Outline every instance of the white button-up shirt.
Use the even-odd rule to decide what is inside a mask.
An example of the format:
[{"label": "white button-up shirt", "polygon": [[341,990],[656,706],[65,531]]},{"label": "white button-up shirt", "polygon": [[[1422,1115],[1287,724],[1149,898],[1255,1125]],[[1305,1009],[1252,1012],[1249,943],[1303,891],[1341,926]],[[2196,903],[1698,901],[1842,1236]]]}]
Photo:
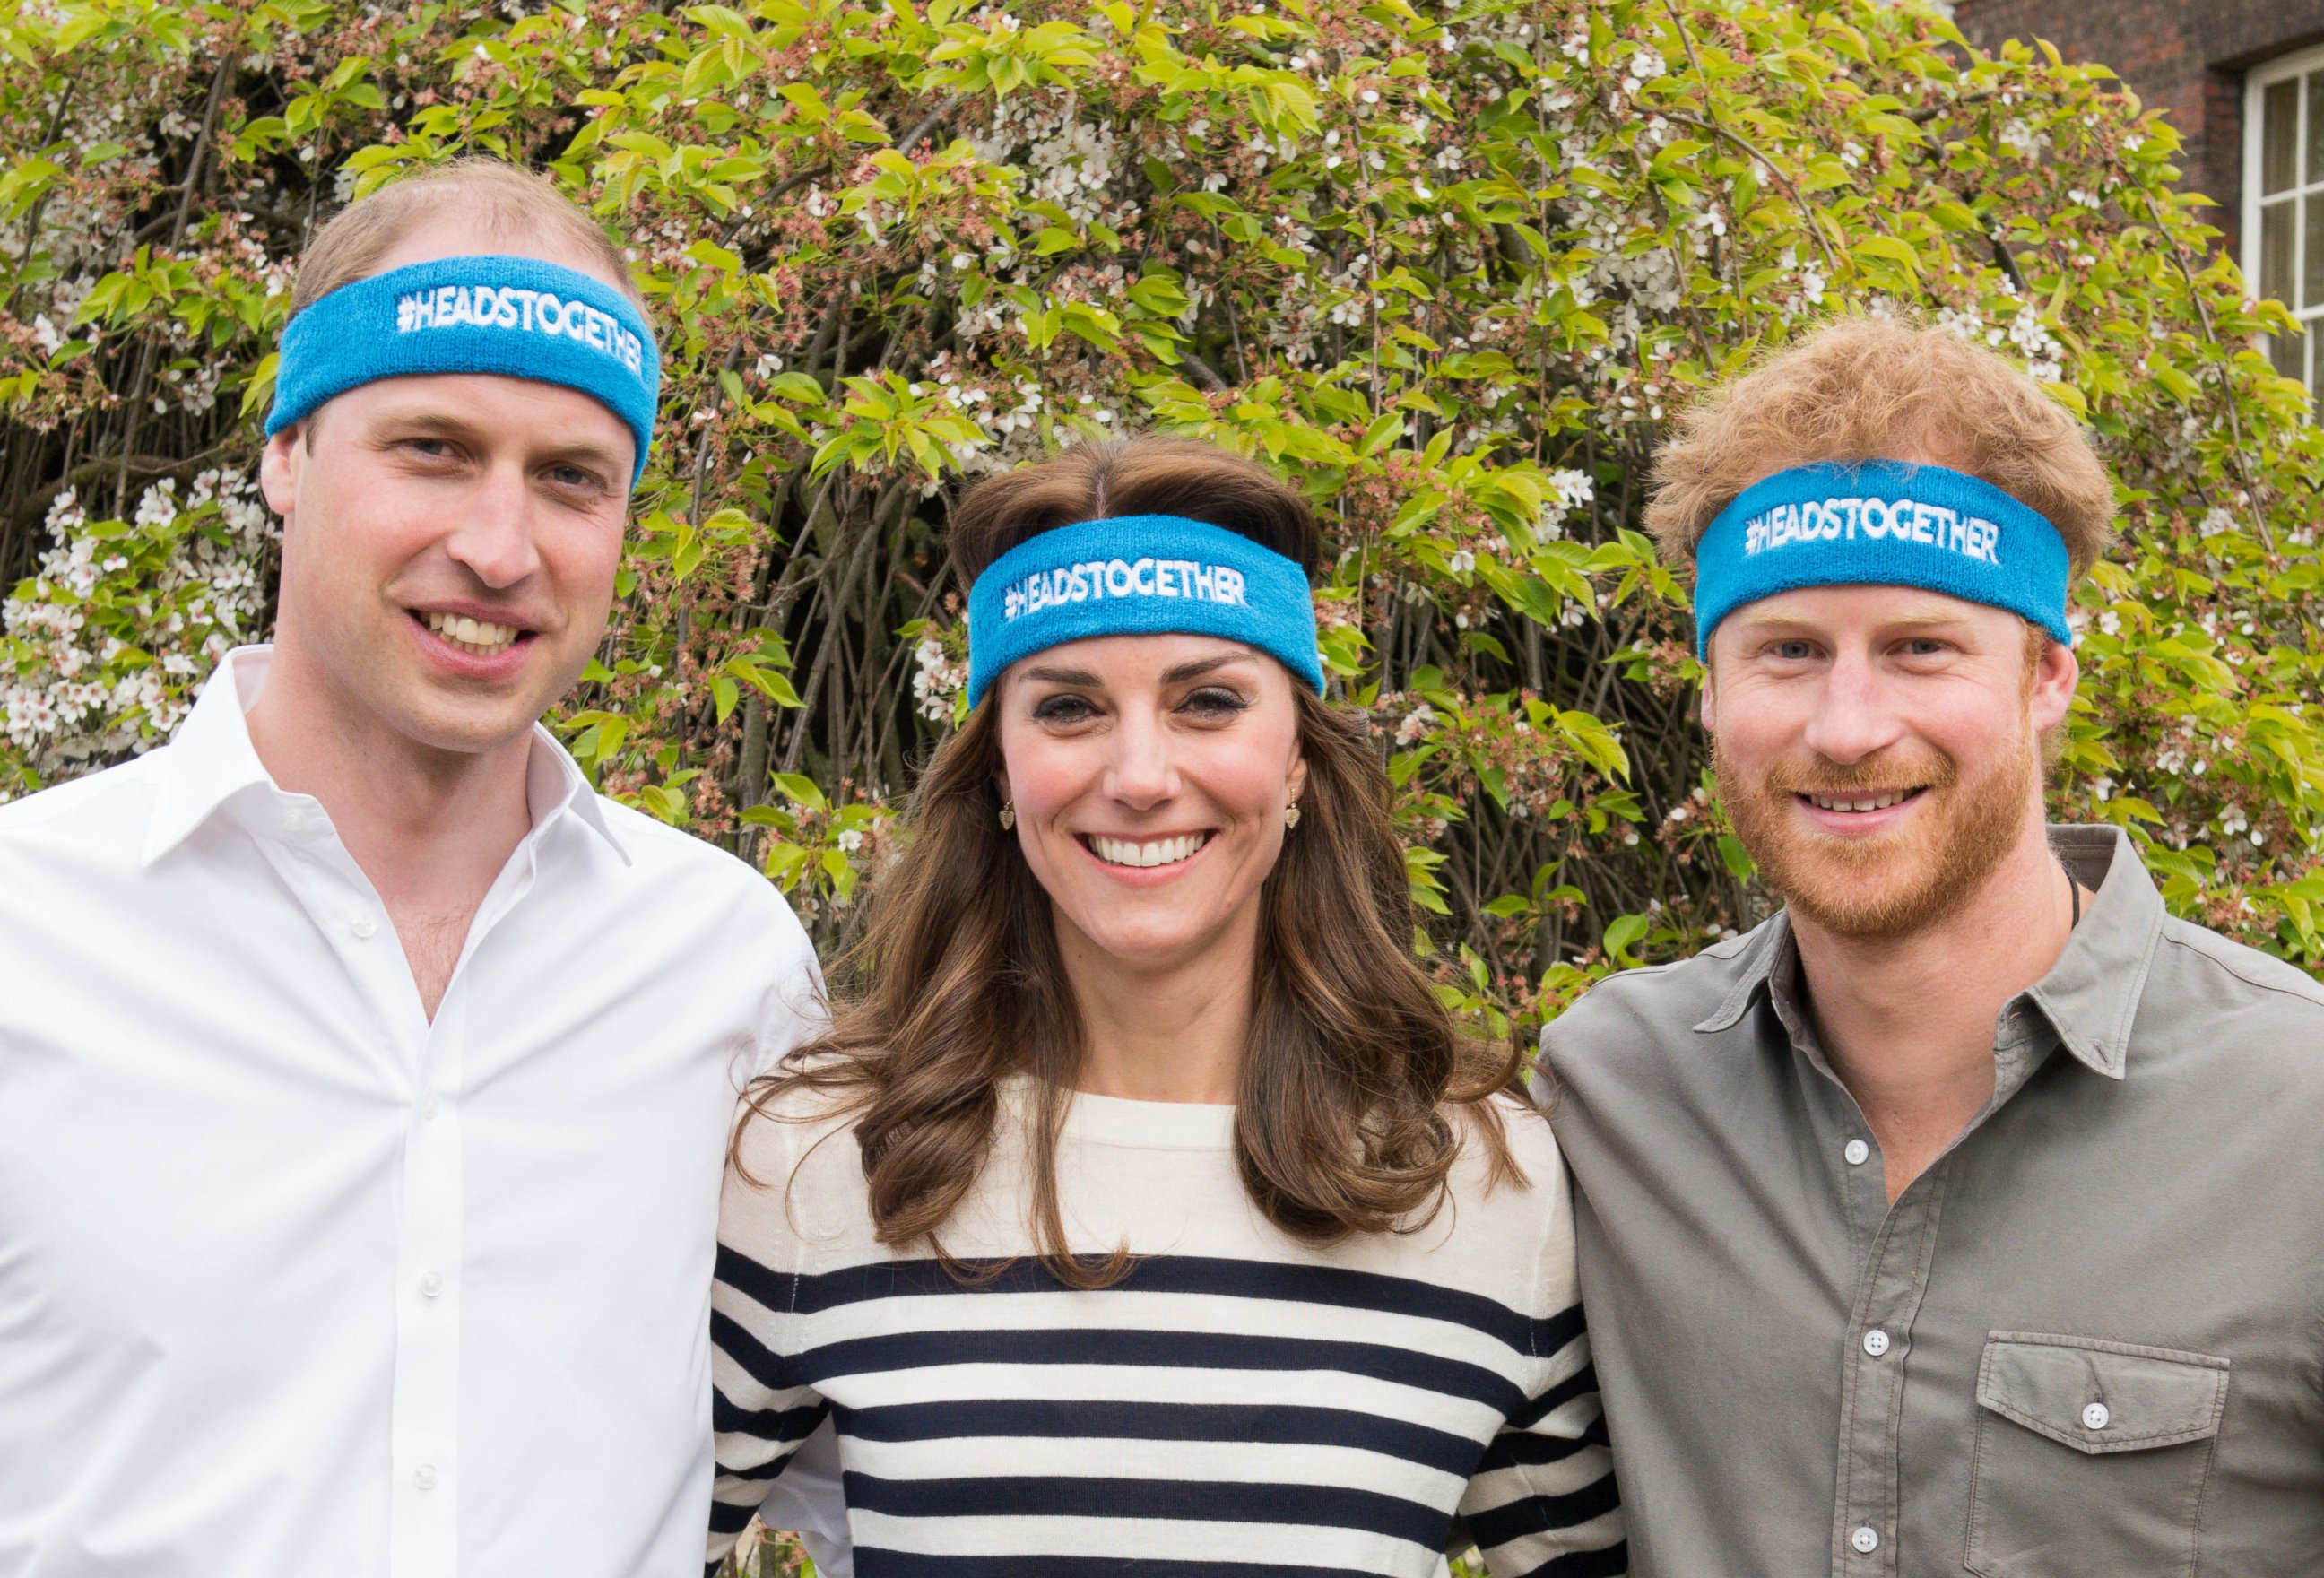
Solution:
[{"label": "white button-up shirt", "polygon": [[266,672],[264,648],[231,654],[168,748],[0,808],[0,1578],[660,1578],[698,1573],[710,1486],[708,1309],[721,1168],[738,1084],[801,1035],[814,1014],[812,951],[781,897],[742,862],[597,796],[546,731],[536,734],[528,785],[533,825],[486,895],[432,1023],[379,898],[315,799],[276,789],[252,748],[243,717]]}]

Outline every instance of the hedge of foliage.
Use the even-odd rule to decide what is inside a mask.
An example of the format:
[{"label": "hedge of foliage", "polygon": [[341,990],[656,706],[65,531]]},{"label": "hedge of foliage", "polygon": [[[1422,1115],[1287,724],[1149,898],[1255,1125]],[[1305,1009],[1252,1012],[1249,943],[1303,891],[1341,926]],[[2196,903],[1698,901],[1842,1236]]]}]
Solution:
[{"label": "hedge of foliage", "polygon": [[1317,502],[1340,556],[1321,600],[1335,687],[1377,715],[1449,994],[1498,1022],[1537,1020],[1607,964],[1674,954],[1754,918],[1766,902],[1708,796],[1680,588],[1635,531],[1646,462],[1668,414],[1698,386],[1836,308],[1921,313],[2015,355],[2098,431],[2122,482],[2124,546],[2078,596],[2086,673],[2055,808],[2128,827],[2165,879],[2172,907],[2314,967],[2324,963],[2315,489],[2320,450],[2300,392],[2254,347],[2290,318],[2250,297],[2175,169],[2177,134],[2107,78],[2033,49],[1978,55],[1932,10],[1860,0],[1485,0],[1452,8],[1381,0],[1106,1],[775,0],[659,10],[627,0],[359,5],[301,0],[17,0],[0,26],[1,585],[15,583],[0,641],[0,792],[21,793],[152,744],[224,646],[263,633],[272,540],[252,475],[290,267],[314,225],[355,192],[459,151],[543,164],[626,239],[668,344],[664,434],[644,483],[615,627],[561,727],[604,789],[762,863],[828,942],[892,845],[891,810],[962,702],[961,601],[940,557],[945,506],[962,481],[1073,440],[1137,427],[1206,435],[1270,460]]}]

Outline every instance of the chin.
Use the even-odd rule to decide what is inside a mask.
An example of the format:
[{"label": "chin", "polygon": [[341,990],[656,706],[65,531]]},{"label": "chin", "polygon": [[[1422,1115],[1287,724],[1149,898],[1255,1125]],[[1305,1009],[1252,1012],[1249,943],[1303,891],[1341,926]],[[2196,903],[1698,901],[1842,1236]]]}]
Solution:
[{"label": "chin", "polygon": [[397,733],[424,747],[450,753],[477,754],[501,748],[529,734],[540,712],[525,710],[503,701],[493,706],[426,707],[390,716]]},{"label": "chin", "polygon": [[1121,926],[1116,917],[1113,924],[1084,927],[1085,937],[1103,956],[1131,967],[1168,965],[1200,951],[1217,935],[1215,931],[1184,926]]}]

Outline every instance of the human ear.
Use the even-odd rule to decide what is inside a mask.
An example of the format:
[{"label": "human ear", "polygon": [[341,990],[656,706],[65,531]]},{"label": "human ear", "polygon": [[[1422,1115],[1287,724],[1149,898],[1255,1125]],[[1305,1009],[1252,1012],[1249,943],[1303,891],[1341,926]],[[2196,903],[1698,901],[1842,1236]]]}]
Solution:
[{"label": "human ear", "polygon": [[2052,638],[2047,640],[2036,664],[2029,706],[2030,720],[2037,731],[2046,732],[2061,724],[2069,714],[2079,679],[2079,662],[2071,647]]},{"label": "human ear", "polygon": [[300,442],[306,418],[280,429],[267,440],[261,456],[260,469],[261,489],[270,509],[287,522],[295,511],[298,479],[304,454]]}]

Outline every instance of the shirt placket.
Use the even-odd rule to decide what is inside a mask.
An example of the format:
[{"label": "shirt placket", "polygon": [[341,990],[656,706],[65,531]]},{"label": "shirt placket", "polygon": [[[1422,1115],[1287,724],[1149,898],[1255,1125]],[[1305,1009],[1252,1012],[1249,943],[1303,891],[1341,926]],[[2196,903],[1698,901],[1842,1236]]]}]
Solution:
[{"label": "shirt placket", "polygon": [[1833,1573],[1856,1578],[1896,1572],[1900,1498],[1898,1448],[1902,1426],[1906,1359],[1935,1248],[1946,1174],[1940,1164],[1917,1177],[1883,1218],[1859,1277],[1844,1341],[1840,1396],[1838,1497],[1834,1511]]},{"label": "shirt placket", "polygon": [[[407,1130],[397,1248],[397,1359],[392,1412],[393,1443],[388,1578],[455,1578],[458,1572],[457,1513],[461,1476],[458,1396],[465,1204],[461,1134],[471,996],[466,985],[469,962],[500,921],[530,888],[536,871],[535,835],[526,838],[479,907],[434,1018],[426,1027],[415,1101]],[[417,1001],[399,953],[405,992]]]},{"label": "shirt placket", "polygon": [[395,1364],[392,1402],[389,1578],[452,1578],[458,1571],[457,1517],[460,1475],[458,1391],[463,1213],[461,1131],[466,995],[454,981],[424,1033],[416,1074],[416,1096],[406,1121],[397,1224],[395,1296]]},{"label": "shirt placket", "polygon": [[[1942,1206],[1952,1160],[1962,1143],[2020,1088],[2040,1059],[2021,1006],[2014,1002],[1997,1026],[1995,1095],[1946,1149],[1882,1215],[1859,1274],[1844,1338],[1831,1571],[1836,1578],[1865,1578],[1898,1572],[1901,1557],[1897,1538],[1903,1500],[1899,1456],[1905,1398],[1906,1361],[1938,1246]],[[1863,1138],[1848,1140],[1843,1156],[1851,1207],[1865,1192],[1886,1198],[1877,1147]],[[1814,1059],[1826,1078],[1839,1084],[1818,1054]]]},{"label": "shirt placket", "polygon": [[459,1569],[461,1281],[464,1218],[462,1119],[470,996],[464,984],[468,961],[499,921],[530,891],[536,872],[535,835],[521,844],[480,907],[433,1020],[426,1015],[402,948],[375,891],[337,840],[318,804],[303,797],[283,797],[280,842],[269,841],[279,870],[369,1001],[408,1103],[395,1192],[394,1345],[390,1410],[387,1578],[456,1578]]}]

